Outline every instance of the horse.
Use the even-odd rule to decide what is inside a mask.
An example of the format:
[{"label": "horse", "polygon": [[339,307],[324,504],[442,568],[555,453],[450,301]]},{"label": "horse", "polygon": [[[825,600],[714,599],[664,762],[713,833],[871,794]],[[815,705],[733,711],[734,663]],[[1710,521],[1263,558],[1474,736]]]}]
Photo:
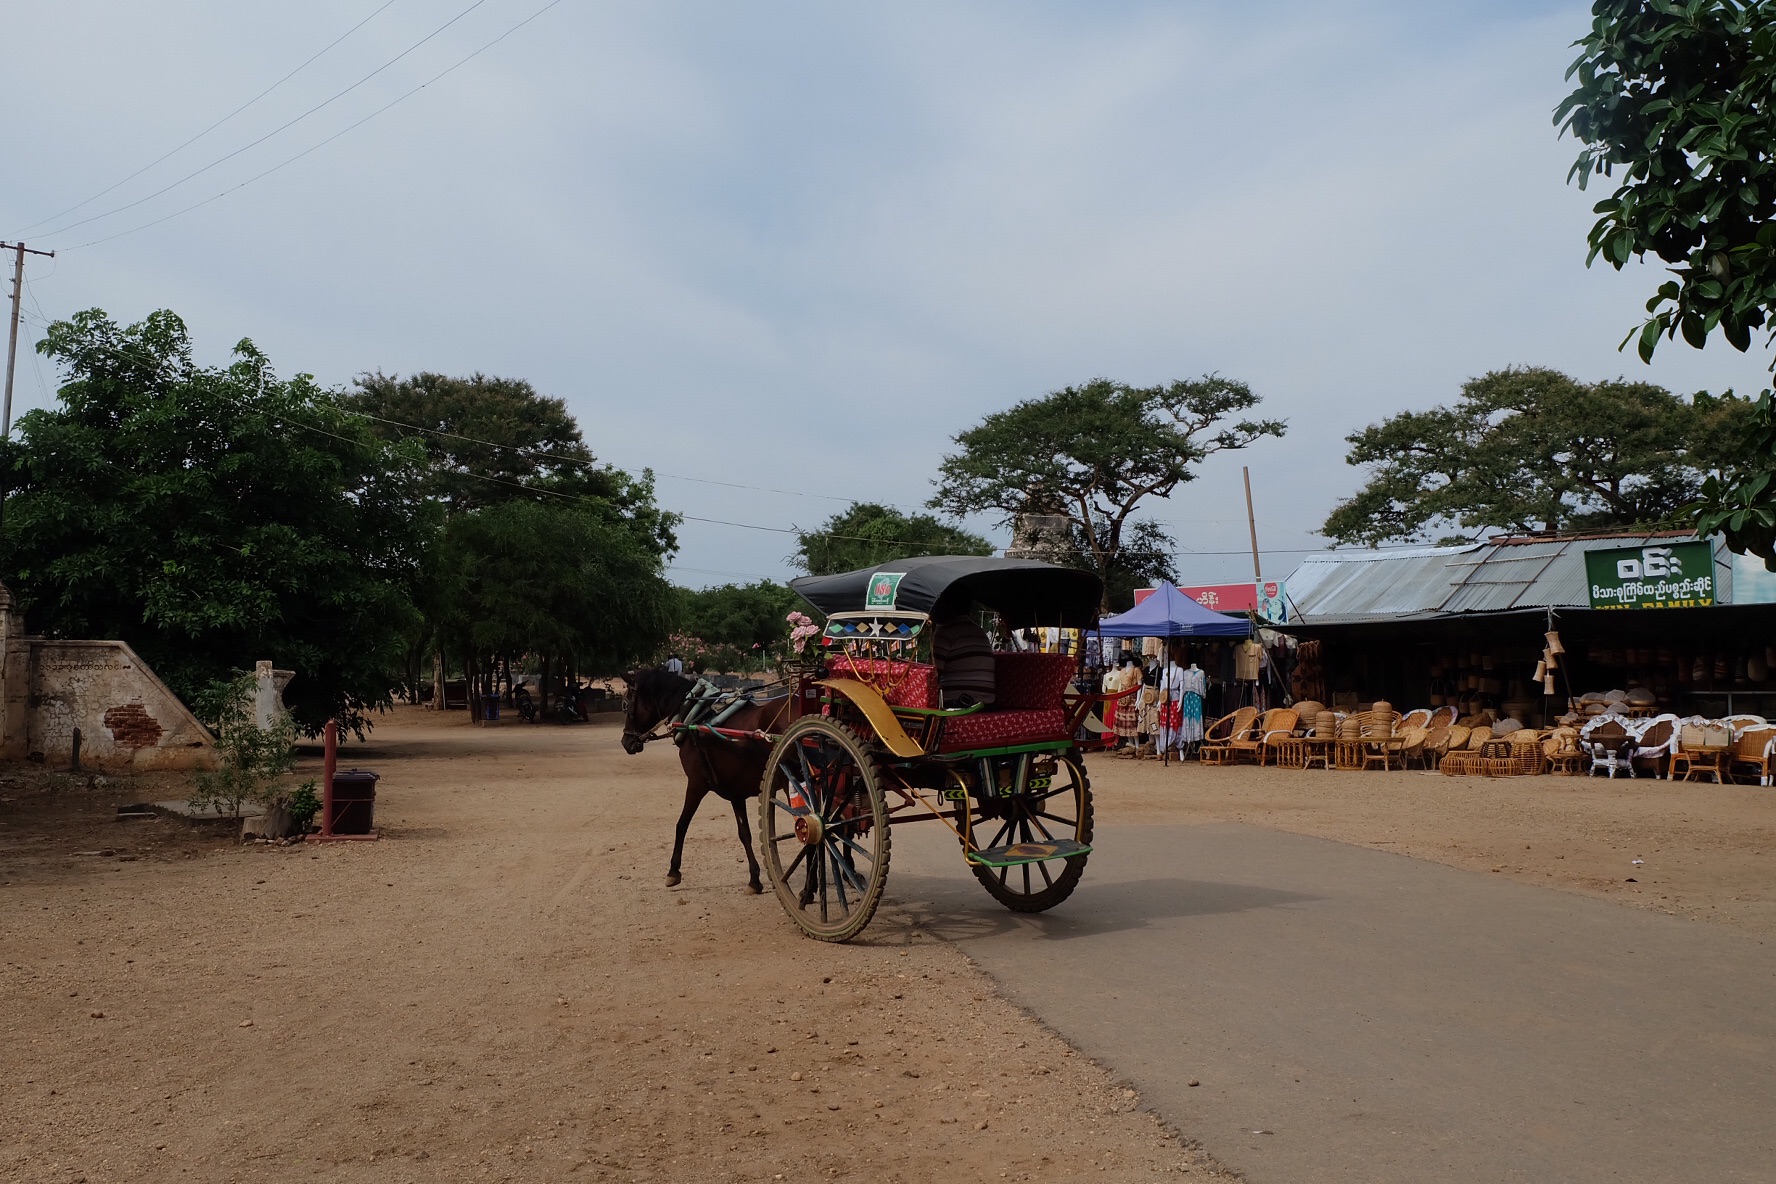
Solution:
[{"label": "horse", "polygon": [[[749,738],[729,739],[708,734],[682,733],[674,737],[687,781],[683,806],[679,817],[666,886],[680,884],[682,852],[687,830],[703,798],[711,792],[731,803],[749,869],[748,890],[755,895],[764,892],[745,803],[759,794],[770,748],[763,741]],[[630,756],[640,753],[648,741],[664,737],[655,730],[675,719],[695,682],[662,669],[649,669],[628,674],[622,746]],[[788,697],[742,707],[723,722],[722,727],[739,731],[770,730],[782,727],[786,719],[790,701]]]}]

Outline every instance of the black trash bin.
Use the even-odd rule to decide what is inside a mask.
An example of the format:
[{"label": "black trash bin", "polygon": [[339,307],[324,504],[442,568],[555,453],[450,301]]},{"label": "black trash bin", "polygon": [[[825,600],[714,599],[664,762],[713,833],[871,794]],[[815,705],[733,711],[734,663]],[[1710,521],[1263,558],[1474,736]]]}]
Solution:
[{"label": "black trash bin", "polygon": [[330,831],[334,834],[368,834],[372,832],[376,783],[380,776],[372,771],[354,769],[336,771],[333,780],[332,806],[330,817]]}]

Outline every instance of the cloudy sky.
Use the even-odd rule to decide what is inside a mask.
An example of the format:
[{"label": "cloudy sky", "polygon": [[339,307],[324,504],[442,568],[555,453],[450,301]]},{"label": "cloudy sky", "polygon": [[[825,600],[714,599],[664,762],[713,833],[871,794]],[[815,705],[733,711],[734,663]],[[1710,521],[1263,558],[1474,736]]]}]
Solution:
[{"label": "cloudy sky", "polygon": [[[279,366],[343,385],[365,370],[511,374],[567,399],[601,458],[658,473],[661,501],[688,515],[674,577],[692,585],[785,574],[789,536],[752,527],[812,526],[853,498],[919,506],[951,437],[991,411],[1097,375],[1142,384],[1216,371],[1249,381],[1290,434],[1210,464],[1155,513],[1179,538],[1186,583],[1250,576],[1239,466],[1251,465],[1266,577],[1286,575],[1332,506],[1360,482],[1343,461],[1343,436],[1394,411],[1451,400],[1464,379],[1507,364],[1552,365],[1589,380],[1630,373],[1682,390],[1762,387],[1758,357],[1669,345],[1651,368],[1616,350],[1660,273],[1584,268],[1590,195],[1563,183],[1576,149],[1549,122],[1589,6],[1572,0],[1318,0],[1307,2],[768,4],[495,0],[312,0],[300,5],[59,0],[10,12],[0,234],[61,252],[28,265],[27,329],[93,305],[127,321],[164,306],[185,317],[207,362],[251,336]],[[43,406],[58,377],[44,361],[20,359],[18,402]],[[268,94],[158,164],[153,162],[301,67]]]}]

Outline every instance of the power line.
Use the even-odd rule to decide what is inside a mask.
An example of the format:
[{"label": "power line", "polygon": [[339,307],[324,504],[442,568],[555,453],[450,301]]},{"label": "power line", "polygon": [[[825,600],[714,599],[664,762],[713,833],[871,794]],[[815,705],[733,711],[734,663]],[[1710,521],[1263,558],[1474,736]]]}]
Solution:
[{"label": "power line", "polygon": [[[72,229],[99,220],[135,207],[163,194],[181,185],[190,180],[270,139],[326,107],[340,98],[348,94],[374,77],[395,64],[443,32],[467,15],[487,2],[487,0],[474,0],[469,6],[397,55],[343,89],[330,96],[326,99],[247,144],[214,160],[198,169],[141,198],[60,227],[48,233],[55,234],[63,234]],[[330,137],[321,144],[329,142],[334,137]],[[415,90],[423,88],[425,84],[421,84],[421,88],[415,88]],[[388,109],[385,107],[376,112]],[[350,127],[359,126],[354,124]],[[408,94],[414,93],[411,90]],[[555,0],[558,4],[560,0]],[[549,7],[554,7],[553,3]]]},{"label": "power line", "polygon": [[381,5],[338,37],[271,85],[205,128],[122,179],[78,203],[19,231],[21,235],[76,211],[110,193],[181,151],[248,109],[345,40],[375,17],[394,4],[397,0],[387,0]]},{"label": "power line", "polygon": [[[926,540],[886,539],[821,531],[807,531],[795,526],[783,527],[733,521],[662,509],[662,513],[678,520],[761,532],[799,536],[810,533],[837,540],[908,546],[926,546]],[[394,420],[341,406],[340,413],[347,416],[449,437],[495,449],[581,465],[598,463],[496,442]],[[609,504],[601,499],[461,469],[460,474],[528,493],[602,506]],[[1132,557],[1215,557],[1251,554],[1249,549],[1225,551],[1165,551],[1118,548],[1113,555]],[[273,415],[279,421],[360,447],[365,443],[287,416]],[[151,366],[160,366],[160,359],[111,345],[102,345],[100,349]],[[1264,548],[1260,554],[1306,554],[1326,548]],[[1052,552],[1087,554],[1088,548],[1046,548]]]},{"label": "power line", "polygon": [[360,119],[304,150],[230,188],[164,216],[120,232],[83,243],[67,249],[75,250],[102,244],[150,228],[198,209],[268,176],[301,159],[371,120],[459,68],[564,1],[552,1],[452,65]]}]

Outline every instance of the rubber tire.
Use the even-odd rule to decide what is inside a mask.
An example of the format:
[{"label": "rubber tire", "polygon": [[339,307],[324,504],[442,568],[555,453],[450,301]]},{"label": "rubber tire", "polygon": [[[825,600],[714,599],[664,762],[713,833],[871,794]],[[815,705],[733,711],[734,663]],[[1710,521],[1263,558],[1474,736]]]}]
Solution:
[{"label": "rubber tire", "polygon": [[[1083,875],[1089,854],[1066,859],[1060,875],[1040,890],[1027,894],[1017,890],[1008,882],[1017,872],[1015,868],[1008,871],[1007,884],[1001,884],[998,877],[999,869],[970,864],[970,870],[988,893],[1010,910],[1022,913],[1039,913],[1059,905],[1073,893]],[[1057,764],[1071,765],[1079,777],[1078,802],[1079,813],[1074,835],[1067,836],[1087,844],[1091,842],[1094,822],[1093,805],[1089,776],[1077,754],[1066,754],[1057,758]],[[970,831],[976,823],[971,808],[969,824]],[[1002,820],[989,818],[989,825]],[[1014,803],[1017,798],[1003,799]]]},{"label": "rubber tire", "polygon": [[[852,729],[826,716],[805,716],[793,722],[772,747],[759,788],[758,826],[761,865],[783,909],[805,934],[823,942],[846,942],[856,937],[871,921],[883,895],[891,858],[891,835],[880,773],[872,751]],[[780,762],[810,733],[817,733],[844,748],[862,774],[871,818],[870,834],[876,844],[874,866],[860,902],[839,926],[823,926],[811,920],[799,900],[799,894],[783,872],[778,842],[773,841],[773,785]]]}]

